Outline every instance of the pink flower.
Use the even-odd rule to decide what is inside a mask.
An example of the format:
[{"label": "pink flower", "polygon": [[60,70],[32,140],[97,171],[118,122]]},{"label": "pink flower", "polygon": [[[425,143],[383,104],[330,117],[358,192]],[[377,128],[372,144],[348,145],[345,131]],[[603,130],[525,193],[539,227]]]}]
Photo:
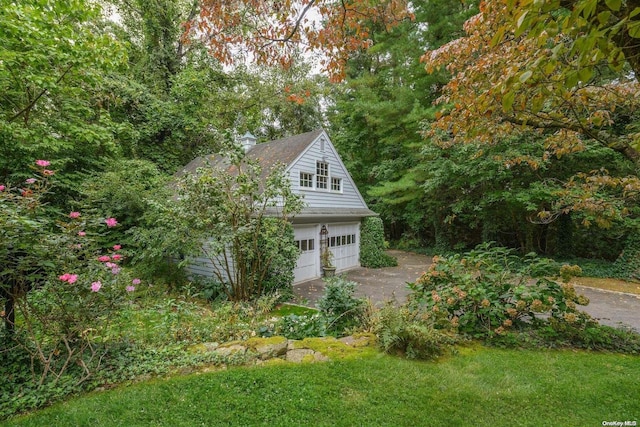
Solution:
[{"label": "pink flower", "polygon": [[135,286],[130,285],[126,287],[126,291],[128,292],[131,292],[135,291]]},{"label": "pink flower", "polygon": [[122,259],[122,255],[118,254],[115,254],[110,257],[115,261],[119,261],[118,260]]},{"label": "pink flower", "polygon": [[98,292],[100,289],[102,285],[100,281],[96,281],[91,284],[91,288],[92,292]]},{"label": "pink flower", "polygon": [[4,191],[6,188],[6,186],[2,185],[0,185],[0,192]]},{"label": "pink flower", "polygon": [[105,267],[109,268],[113,268],[117,267],[117,264],[110,262],[106,262],[105,265]]},{"label": "pink flower", "polygon": [[141,280],[137,278],[135,278],[132,280],[132,284],[135,285],[139,285],[141,282]]},{"label": "pink flower", "polygon": [[36,164],[39,166],[44,167],[46,167],[50,165],[50,162],[46,160],[36,160]]},{"label": "pink flower", "polygon": [[69,215],[70,218],[75,219],[79,218],[81,216],[80,212],[73,211],[75,212],[70,212]]},{"label": "pink flower", "polygon": [[78,236],[82,237],[86,236],[86,232],[84,231],[79,231],[78,234]]},{"label": "pink flower", "polygon": [[114,245],[113,248],[114,251],[117,251],[121,249],[121,245]]},{"label": "pink flower", "polygon": [[112,274],[115,275],[119,274],[120,270],[120,268],[116,266],[111,269]]},{"label": "pink flower", "polygon": [[114,218],[107,218],[106,220],[105,218],[105,222],[107,226],[107,227],[112,228],[110,227],[115,227],[118,223],[116,219]]},{"label": "pink flower", "polygon": [[98,257],[98,261],[102,262],[106,262],[111,261],[111,258],[109,256],[105,255]]},{"label": "pink flower", "polygon": [[28,184],[32,184],[36,182],[36,179],[34,178],[30,178],[24,181]]},{"label": "pink flower", "polygon": [[59,280],[72,284],[76,282],[78,275],[66,273],[60,276],[59,275]]},{"label": "pink flower", "polygon": [[43,175],[48,176],[54,175],[55,173],[54,171],[46,169],[45,169],[42,171]]}]

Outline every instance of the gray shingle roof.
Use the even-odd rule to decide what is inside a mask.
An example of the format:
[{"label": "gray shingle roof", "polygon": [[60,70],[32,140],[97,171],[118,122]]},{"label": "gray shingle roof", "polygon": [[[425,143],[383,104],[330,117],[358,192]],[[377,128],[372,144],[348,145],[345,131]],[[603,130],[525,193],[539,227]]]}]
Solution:
[{"label": "gray shingle roof", "polygon": [[[262,176],[266,177],[275,165],[281,163],[288,166],[323,132],[323,128],[313,131],[256,145],[249,150],[246,158],[258,161],[262,168]],[[194,172],[199,168],[209,165],[216,168],[225,170],[230,173],[234,172],[234,168],[229,166],[223,157],[212,153],[211,155],[203,156],[196,158],[175,174],[179,177]]]}]

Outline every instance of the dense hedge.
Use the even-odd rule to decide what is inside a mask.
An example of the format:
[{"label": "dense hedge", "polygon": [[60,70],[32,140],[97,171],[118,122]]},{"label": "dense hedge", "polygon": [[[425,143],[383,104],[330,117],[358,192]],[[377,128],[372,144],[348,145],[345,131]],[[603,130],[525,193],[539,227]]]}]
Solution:
[{"label": "dense hedge", "polygon": [[361,228],[360,255],[360,262],[363,267],[374,268],[388,267],[397,265],[397,259],[385,253],[383,248],[385,247],[383,225],[382,220],[378,217],[367,217],[362,221]]}]

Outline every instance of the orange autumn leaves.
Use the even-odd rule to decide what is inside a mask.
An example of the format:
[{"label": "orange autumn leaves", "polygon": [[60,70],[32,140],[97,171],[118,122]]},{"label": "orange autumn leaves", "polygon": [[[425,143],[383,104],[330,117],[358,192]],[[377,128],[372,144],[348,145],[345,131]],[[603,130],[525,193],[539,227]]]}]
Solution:
[{"label": "orange autumn leaves", "polygon": [[[203,0],[199,17],[186,24],[186,34],[203,40],[208,45],[212,55],[225,64],[231,64],[244,57],[259,64],[281,66],[288,69],[300,52],[322,52],[320,65],[333,81],[341,81],[345,76],[346,60],[350,54],[371,45],[371,25],[381,25],[388,30],[405,19],[411,19],[412,15],[404,0],[385,0],[373,2],[362,0],[341,1],[323,0]],[[300,102],[301,98],[295,98],[293,102]]]}]

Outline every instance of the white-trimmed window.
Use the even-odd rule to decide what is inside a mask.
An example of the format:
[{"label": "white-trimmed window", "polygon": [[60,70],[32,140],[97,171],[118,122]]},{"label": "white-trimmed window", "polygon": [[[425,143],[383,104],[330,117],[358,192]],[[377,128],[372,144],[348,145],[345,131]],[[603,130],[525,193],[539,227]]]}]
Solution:
[{"label": "white-trimmed window", "polygon": [[317,161],[316,164],[316,189],[322,189],[326,190],[328,188],[329,166],[327,162]]},{"label": "white-trimmed window", "polygon": [[332,177],[331,180],[331,189],[332,191],[341,192],[342,190],[342,179],[340,178]]},{"label": "white-trimmed window", "polygon": [[302,240],[297,240],[296,239],[295,244],[300,251],[303,252],[307,252],[314,251],[315,243],[315,239],[304,239]]},{"label": "white-trimmed window", "polygon": [[313,174],[305,172],[300,172],[300,176],[299,183],[300,187],[305,188],[313,188]]}]

